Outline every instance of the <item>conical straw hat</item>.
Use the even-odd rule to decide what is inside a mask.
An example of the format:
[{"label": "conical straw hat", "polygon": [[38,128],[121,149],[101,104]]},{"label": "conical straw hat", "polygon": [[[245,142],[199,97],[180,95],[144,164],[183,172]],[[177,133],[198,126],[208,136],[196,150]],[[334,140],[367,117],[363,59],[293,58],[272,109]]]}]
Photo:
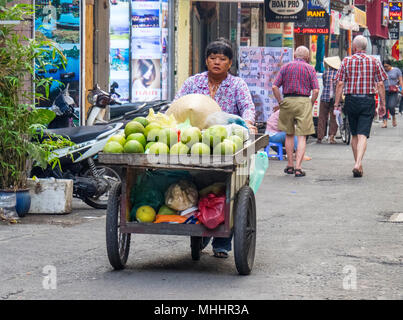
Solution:
[{"label": "conical straw hat", "polygon": [[324,63],[325,63],[332,68],[336,69],[337,70],[339,69],[341,64],[341,60],[340,60],[339,56],[332,56],[334,57],[330,57],[324,58]]}]

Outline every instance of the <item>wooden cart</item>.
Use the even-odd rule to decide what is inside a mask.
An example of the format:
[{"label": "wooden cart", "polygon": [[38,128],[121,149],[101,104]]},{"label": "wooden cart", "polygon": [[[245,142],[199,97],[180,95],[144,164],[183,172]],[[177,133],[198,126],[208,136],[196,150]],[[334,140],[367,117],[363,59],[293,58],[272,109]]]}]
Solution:
[{"label": "wooden cart", "polygon": [[[246,143],[243,149],[230,156],[219,156],[215,155],[195,157],[188,155],[175,156],[138,154],[112,154],[100,153],[99,162],[112,166],[120,166],[122,170],[122,182],[117,183],[112,187],[108,201],[106,223],[106,239],[108,258],[114,269],[124,269],[128,257],[131,234],[157,234],[190,236],[191,256],[193,260],[199,260],[203,237],[230,237],[233,233],[233,243],[235,263],[239,274],[246,275],[251,272],[254,260],[256,236],[256,209],[254,192],[249,186],[249,174],[251,155],[268,145],[269,139],[268,135],[255,135]],[[129,222],[129,214],[131,209],[130,192],[136,180],[137,176],[147,170],[184,170],[188,171],[198,179],[203,179],[211,184],[215,182],[225,182],[226,187],[225,222],[212,230],[205,227],[201,224],[178,224]]]}]

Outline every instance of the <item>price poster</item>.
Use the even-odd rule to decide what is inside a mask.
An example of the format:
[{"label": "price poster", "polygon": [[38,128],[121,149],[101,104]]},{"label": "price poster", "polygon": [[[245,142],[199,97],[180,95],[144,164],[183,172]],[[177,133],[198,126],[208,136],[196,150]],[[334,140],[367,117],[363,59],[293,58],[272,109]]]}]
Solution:
[{"label": "price poster", "polygon": [[239,51],[239,63],[240,67],[239,76],[244,79],[248,86],[252,96],[256,111],[256,122],[266,122],[271,114],[273,109],[278,103],[273,94],[272,89],[272,85],[281,67],[285,64],[293,60],[293,48],[269,47],[241,47]]}]

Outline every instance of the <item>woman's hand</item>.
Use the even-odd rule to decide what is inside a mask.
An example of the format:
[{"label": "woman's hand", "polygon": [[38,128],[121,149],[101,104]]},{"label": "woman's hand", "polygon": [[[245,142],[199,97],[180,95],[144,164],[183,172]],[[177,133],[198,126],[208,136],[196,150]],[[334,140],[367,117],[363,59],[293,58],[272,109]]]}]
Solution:
[{"label": "woman's hand", "polygon": [[252,134],[257,134],[258,132],[257,128],[258,127],[254,126],[253,122],[249,121],[250,120],[245,120],[245,122],[249,130],[249,133]]}]

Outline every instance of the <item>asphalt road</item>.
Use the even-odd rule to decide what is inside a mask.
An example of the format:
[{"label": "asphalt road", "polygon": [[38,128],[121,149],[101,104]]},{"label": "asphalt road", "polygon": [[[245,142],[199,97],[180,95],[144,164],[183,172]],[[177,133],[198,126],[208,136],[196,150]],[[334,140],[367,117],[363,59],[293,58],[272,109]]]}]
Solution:
[{"label": "asphalt road", "polygon": [[105,211],[93,209],[78,201],[74,201],[74,212],[64,216],[46,215],[28,215],[15,225],[0,224],[0,300],[72,299],[135,299],[155,300],[210,299],[394,299],[403,299],[403,223],[389,220],[397,213],[403,212],[403,118],[399,118],[399,127],[382,129],[378,123],[374,124],[364,163],[364,177],[360,179],[352,178],[353,162],[351,148],[338,140],[338,145],[322,144],[318,146],[312,138],[308,139],[307,153],[314,159],[303,163],[308,176],[299,178],[283,174],[286,161],[271,160],[264,181],[256,196],[258,224],[255,262],[253,272],[248,276],[238,276],[232,253],[228,259],[213,258],[210,245],[197,263],[191,260],[188,236],[136,235],[132,237],[130,253],[126,269],[121,271],[113,271],[107,257],[105,242]]}]

